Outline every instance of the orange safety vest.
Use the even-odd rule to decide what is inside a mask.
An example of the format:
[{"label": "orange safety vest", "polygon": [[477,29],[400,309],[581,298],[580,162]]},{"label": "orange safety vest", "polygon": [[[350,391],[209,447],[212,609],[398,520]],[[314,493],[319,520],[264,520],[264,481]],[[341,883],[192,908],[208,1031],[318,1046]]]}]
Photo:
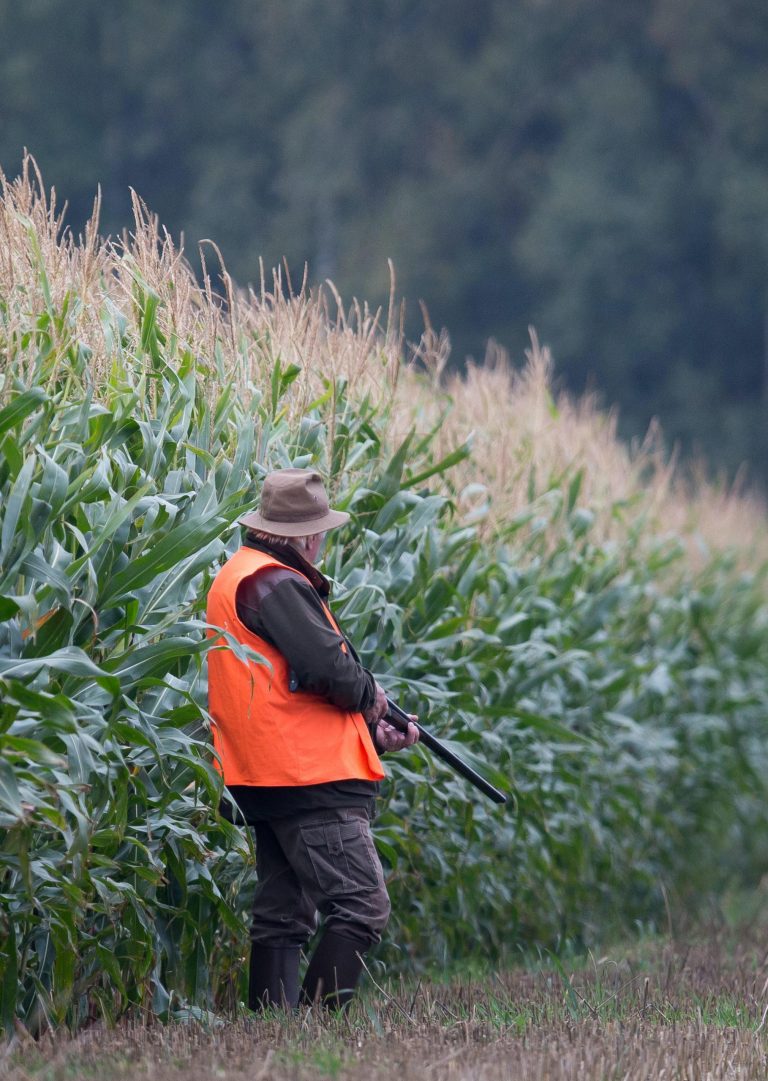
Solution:
[{"label": "orange safety vest", "polygon": [[[207,621],[262,655],[271,665],[241,660],[219,635],[219,645],[208,652],[209,711],[213,722],[213,741],[226,785],[273,786],[300,786],[347,779],[379,780],[385,776],[362,713],[346,712],[318,694],[289,691],[290,667],[280,651],[249,630],[236,615],[236,595],[239,582],[270,567],[283,567],[307,581],[306,576],[266,554],[243,546],[224,566],[215,578],[208,596]],[[340,638],[340,648],[346,653],[346,645],[327,605],[323,605],[326,617]]]}]

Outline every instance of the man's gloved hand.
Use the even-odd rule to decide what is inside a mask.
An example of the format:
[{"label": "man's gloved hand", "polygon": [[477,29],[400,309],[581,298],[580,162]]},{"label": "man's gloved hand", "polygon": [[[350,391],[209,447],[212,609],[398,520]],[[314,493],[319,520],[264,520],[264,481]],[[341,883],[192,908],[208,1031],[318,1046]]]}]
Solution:
[{"label": "man's gloved hand", "polygon": [[[377,749],[382,752],[397,751],[411,746],[418,741],[419,735],[415,723],[409,723],[407,732],[401,732],[384,719],[377,723],[375,730],[375,741]],[[412,722],[417,720],[416,715],[409,715]]]}]

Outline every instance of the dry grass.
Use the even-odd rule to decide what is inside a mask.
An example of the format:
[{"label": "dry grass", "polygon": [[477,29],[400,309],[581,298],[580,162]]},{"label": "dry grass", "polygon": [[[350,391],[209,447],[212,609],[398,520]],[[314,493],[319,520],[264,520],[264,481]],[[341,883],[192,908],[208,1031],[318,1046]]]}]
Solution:
[{"label": "dry grass", "polygon": [[569,976],[555,970],[509,972],[482,980],[465,979],[446,984],[398,985],[356,1004],[348,1019],[305,1017],[242,1020],[205,1027],[195,1024],[158,1025],[124,1024],[112,1032],[96,1027],[72,1040],[58,1037],[37,1044],[21,1035],[5,1057],[3,1076],[9,1081],[60,1081],[110,1076],[115,1081],[151,1078],[161,1081],[242,1081],[328,1078],[349,1079],[483,1079],[505,1081],[582,1081],[667,1079],[763,1081],[768,1074],[768,942],[763,933],[732,946],[718,936],[698,945],[666,944],[628,956],[603,957]]},{"label": "dry grass", "polygon": [[[50,324],[46,347],[61,351],[85,345],[90,352],[90,376],[96,392],[121,351],[130,353],[138,338],[135,302],[137,283],[161,297],[159,323],[168,340],[209,362],[216,378],[234,382],[243,398],[266,388],[276,359],[303,369],[291,390],[289,409],[297,417],[324,391],[326,379],[345,378],[353,402],[368,396],[379,409],[390,411],[393,442],[414,425],[422,431],[442,420],[439,445],[446,452],[474,434],[474,455],[454,471],[453,484],[461,508],[467,511],[488,500],[490,508],[483,529],[498,530],[530,505],[531,487],[539,494],[554,486],[566,491],[578,470],[583,472],[580,502],[597,513],[597,537],[620,540],[642,519],[652,534],[673,533],[686,538],[695,556],[732,548],[745,566],[768,559],[765,506],[740,490],[699,478],[686,481],[663,449],[659,431],[654,426],[641,446],[630,449],[616,437],[616,413],[601,411],[592,398],[552,397],[552,358],[534,336],[523,370],[515,369],[501,348],[491,345],[485,365],[470,365],[464,375],[447,373],[448,338],[427,327],[419,342],[409,346],[403,340],[401,311],[392,296],[387,313],[354,302],[348,311],[331,284],[316,292],[278,272],[254,290],[237,290],[221,264],[214,244],[202,245],[210,272],[201,285],[173,241],[136,197],[134,232],[113,243],[98,236],[98,198],[83,237],[63,233],[53,193],[48,196],[30,158],[20,178],[2,181],[0,204],[0,295],[6,311],[0,326],[0,354],[22,354],[29,365],[35,361],[37,339],[28,340],[41,312],[67,313]],[[120,313],[127,321],[118,331]]]}]

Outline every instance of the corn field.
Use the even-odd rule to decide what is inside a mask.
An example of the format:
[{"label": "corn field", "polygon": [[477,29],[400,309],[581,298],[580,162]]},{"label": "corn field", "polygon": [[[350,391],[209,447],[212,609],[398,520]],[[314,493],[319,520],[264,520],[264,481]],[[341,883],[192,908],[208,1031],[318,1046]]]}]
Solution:
[{"label": "corn field", "polygon": [[551,393],[546,353],[534,342],[526,372],[516,376],[503,359],[462,379],[445,374],[446,340],[429,329],[409,351],[393,303],[387,316],[276,277],[268,289],[237,291],[224,270],[198,284],[189,265],[137,199],[135,231],[118,243],[99,238],[96,215],[81,239],[62,232],[60,217],[28,160],[22,178],[3,181],[0,230],[0,1016],[7,1032],[19,1021],[32,1033],[138,1009],[165,1019],[200,1010],[233,1010],[244,997],[245,913],[254,880],[251,839],[218,815],[221,785],[212,763],[206,712],[205,595],[219,564],[239,546],[238,517],[256,502],[261,477],[273,467],[314,465],[327,477],[335,505],[353,517],[325,558],[341,623],[388,691],[510,796],[509,809],[491,808],[418,748],[393,760],[375,831],[395,909],[378,961],[394,972],[473,955],[504,959],[532,946],[579,947],[621,928],[654,926],[676,907],[691,910],[732,881],[755,882],[768,868],[767,756],[768,652],[764,511],[753,501],[704,482],[689,490],[653,441],[631,453],[617,442],[612,418]]}]

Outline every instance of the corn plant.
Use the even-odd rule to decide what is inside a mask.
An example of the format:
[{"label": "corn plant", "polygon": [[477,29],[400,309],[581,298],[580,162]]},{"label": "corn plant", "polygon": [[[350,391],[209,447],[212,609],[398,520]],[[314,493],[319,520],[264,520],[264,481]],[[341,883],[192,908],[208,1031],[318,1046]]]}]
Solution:
[{"label": "corn plant", "polygon": [[[477,953],[503,958],[528,945],[594,942],[614,927],[657,922],[671,902],[689,907],[732,877],[756,878],[768,867],[765,721],[768,686],[765,573],[758,565],[746,574],[719,556],[694,572],[683,544],[655,535],[641,516],[617,541],[597,526],[582,468],[527,479],[527,503],[488,530],[487,490],[465,486],[474,448],[461,440],[446,448],[432,383],[424,382],[426,424],[393,393],[392,344],[364,320],[359,342],[344,321],[312,330],[317,354],[303,359],[290,343],[310,335],[293,298],[256,302],[230,294],[230,320],[211,291],[197,289],[168,254],[153,254],[157,235],[140,222],[134,245],[119,254],[88,241],[85,254],[38,242],[45,229],[35,205],[15,211],[14,268],[0,293],[0,951],[0,1016],[7,1031],[19,1019],[33,1031],[140,1008],[167,1019],[187,1010],[231,1009],[243,998],[246,913],[254,878],[250,839],[217,814],[222,788],[207,733],[205,599],[212,575],[239,543],[238,517],[255,502],[264,471],[285,465],[315,466],[328,478],[334,502],[353,517],[324,555],[342,623],[381,682],[512,797],[508,809],[491,808],[419,748],[392,758],[376,830],[395,905],[385,960],[396,967]],[[338,361],[358,349],[375,374]]]}]

